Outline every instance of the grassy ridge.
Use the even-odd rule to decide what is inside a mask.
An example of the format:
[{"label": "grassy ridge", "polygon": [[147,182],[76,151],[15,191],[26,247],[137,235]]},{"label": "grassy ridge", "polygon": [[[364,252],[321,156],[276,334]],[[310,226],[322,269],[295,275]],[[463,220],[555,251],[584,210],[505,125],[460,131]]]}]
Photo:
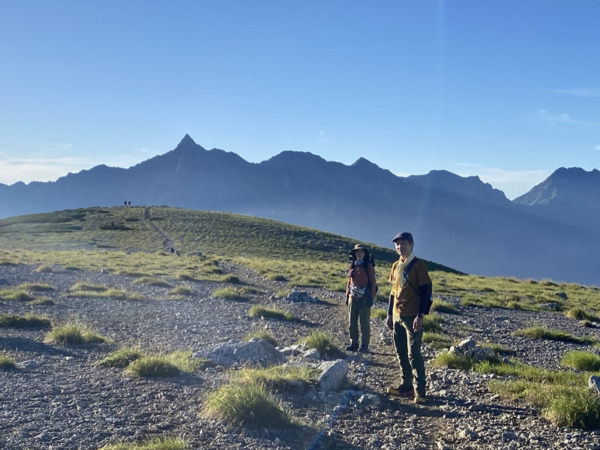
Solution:
[{"label": "grassy ridge", "polygon": [[[348,252],[357,241],[337,235],[276,221],[234,214],[155,206],[151,207],[96,207],[0,219],[0,264],[61,264],[66,268],[95,270],[109,267],[115,274],[160,277],[167,275],[179,279],[219,279],[222,275],[216,264],[218,260],[230,260],[247,266],[268,278],[286,280],[297,286],[323,286],[335,290],[343,290]],[[551,308],[566,312],[573,307],[587,311],[600,310],[600,289],[581,285],[498,277],[469,276],[428,261],[436,295],[445,294],[460,297],[463,305],[539,310]],[[391,265],[398,257],[394,250],[366,243],[376,258],[381,297],[386,296],[390,288],[385,281]],[[166,252],[165,237],[157,231],[157,227],[169,236],[183,255],[201,253],[206,259],[202,262],[185,258],[174,258]]]},{"label": "grassy ridge", "polygon": [[[309,260],[325,262],[335,262],[346,261],[348,252],[357,241],[333,234],[272,220],[227,213],[190,210],[166,207],[112,207],[108,208],[90,208],[21,216],[0,220],[0,248],[9,249],[50,250],[89,249],[118,249],[128,252],[142,251],[155,252],[165,250],[164,238],[152,227],[153,223],[171,237],[176,247],[184,254],[198,252],[208,256],[223,258],[245,257],[290,260]],[[394,250],[367,243],[378,263],[390,264],[398,258]],[[457,272],[450,268],[431,262],[430,269]]]}]

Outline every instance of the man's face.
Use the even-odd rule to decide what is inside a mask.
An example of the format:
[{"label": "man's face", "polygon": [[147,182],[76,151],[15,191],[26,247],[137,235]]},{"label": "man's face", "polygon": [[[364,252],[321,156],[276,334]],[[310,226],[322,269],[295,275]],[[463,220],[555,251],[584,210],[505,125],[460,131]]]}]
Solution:
[{"label": "man's face", "polygon": [[394,242],[396,251],[400,256],[402,260],[405,260],[411,254],[413,250],[414,244],[406,240],[398,240]]}]

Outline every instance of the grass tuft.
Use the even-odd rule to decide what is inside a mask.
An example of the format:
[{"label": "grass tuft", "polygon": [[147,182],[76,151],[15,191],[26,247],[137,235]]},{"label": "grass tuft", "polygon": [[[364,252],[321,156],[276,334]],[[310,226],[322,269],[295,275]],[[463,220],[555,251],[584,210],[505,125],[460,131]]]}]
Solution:
[{"label": "grass tuft", "polygon": [[23,290],[0,290],[0,300],[8,301],[27,302],[34,300],[34,297],[27,292]]},{"label": "grass tuft", "polygon": [[221,299],[239,301],[243,302],[248,301],[248,298],[240,293],[236,289],[230,288],[222,288],[224,289],[215,290],[212,295],[214,298]]},{"label": "grass tuft", "polygon": [[247,334],[244,338],[247,342],[254,338],[262,339],[268,342],[275,347],[277,347],[278,343],[276,339],[267,331],[263,330],[259,330]]},{"label": "grass tuft", "polygon": [[131,363],[143,357],[144,353],[140,350],[125,348],[116,351],[112,353],[96,364],[104,367],[115,368],[125,368]]},{"label": "grass tuft", "polygon": [[543,411],[543,415],[555,425],[559,427],[579,428],[585,430],[597,429],[600,418],[600,398],[595,395],[591,395],[587,389],[583,388],[576,388],[562,387],[551,391],[549,403]]},{"label": "grass tuft", "polygon": [[600,316],[586,312],[586,311],[580,308],[572,308],[566,312],[566,316],[573,319],[577,320],[595,322],[600,322]]},{"label": "grass tuft", "polygon": [[471,370],[475,364],[473,359],[466,355],[450,353],[444,350],[437,355],[432,362],[433,366],[441,367],[445,366],[451,369]]},{"label": "grass tuft", "polygon": [[182,440],[178,438],[157,438],[152,440],[138,444],[120,443],[110,444],[99,449],[101,450],[186,450],[192,448]]},{"label": "grass tuft", "polygon": [[323,355],[332,355],[339,352],[339,348],[335,345],[332,337],[328,333],[321,331],[315,331],[310,335],[306,338],[301,341],[307,348],[312,348],[316,349]]},{"label": "grass tuft", "polygon": [[223,386],[209,394],[206,402],[205,413],[209,416],[223,421],[232,426],[242,426],[252,428],[276,428],[290,426],[290,420],[287,415],[273,398],[267,392],[265,386],[260,383],[235,383]]},{"label": "grass tuft", "polygon": [[174,377],[180,374],[180,369],[172,363],[163,357],[159,356],[145,356],[131,362],[125,370],[125,374],[128,375],[138,377]]},{"label": "grass tuft", "polygon": [[182,372],[191,373],[206,361],[192,357],[192,352],[186,351],[176,351],[165,355],[145,355],[132,361],[123,372],[127,375],[139,377],[173,377],[177,376]]},{"label": "grass tuft", "polygon": [[561,366],[572,368],[577,370],[593,372],[600,371],[600,356],[594,353],[581,351],[570,351],[563,355],[561,362]]},{"label": "grass tuft", "polygon": [[0,327],[11,328],[28,328],[43,329],[51,327],[51,321],[47,318],[36,315],[32,313],[30,313],[24,316],[12,315],[14,314],[2,315],[0,317]]},{"label": "grass tuft", "polygon": [[436,299],[431,306],[431,310],[439,313],[456,314],[460,314],[457,308],[454,304],[442,300]]},{"label": "grass tuft", "polygon": [[8,355],[0,353],[0,370],[11,370],[16,369],[16,362],[14,358]]},{"label": "grass tuft", "polygon": [[373,308],[371,312],[371,318],[374,319],[381,320],[385,320],[387,317],[387,309],[381,308]]},{"label": "grass tuft", "polygon": [[422,341],[437,349],[448,348],[453,344],[450,339],[444,335],[439,333],[425,332],[424,331]]},{"label": "grass tuft", "polygon": [[248,315],[251,317],[266,319],[270,319],[283,320],[291,321],[295,319],[293,315],[289,312],[280,311],[279,309],[265,307],[261,305],[255,305],[250,308]]},{"label": "grass tuft", "polygon": [[183,286],[179,286],[169,291],[169,295],[176,296],[184,297],[193,295],[194,291],[191,288]]},{"label": "grass tuft", "polygon": [[315,385],[321,373],[319,369],[306,366],[275,366],[267,368],[243,369],[236,372],[235,376],[235,380],[240,383],[255,383],[263,385],[271,389],[284,389],[286,385],[292,382],[300,382],[306,385]]},{"label": "grass tuft", "polygon": [[433,333],[441,333],[442,329],[441,324],[445,323],[445,319],[437,314],[430,314],[424,316],[423,321],[423,331]]},{"label": "grass tuft", "polygon": [[56,327],[51,330],[44,340],[45,343],[52,343],[64,345],[65,344],[82,344],[111,342],[111,340],[85,328],[80,325],[68,324],[62,326]]},{"label": "grass tuft", "polygon": [[537,326],[533,326],[527,329],[517,330],[511,334],[515,336],[549,340],[556,341],[576,343],[592,343],[592,341],[586,338],[578,338],[570,334],[560,330],[551,330],[545,327]]}]

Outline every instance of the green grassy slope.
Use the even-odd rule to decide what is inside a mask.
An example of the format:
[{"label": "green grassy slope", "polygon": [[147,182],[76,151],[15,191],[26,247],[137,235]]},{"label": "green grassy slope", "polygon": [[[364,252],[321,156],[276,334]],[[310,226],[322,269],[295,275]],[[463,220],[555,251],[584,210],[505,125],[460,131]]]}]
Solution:
[{"label": "green grassy slope", "polygon": [[[109,208],[90,208],[22,216],[0,220],[0,248],[37,250],[118,249],[129,252],[143,251],[154,252],[166,250],[166,242],[151,224],[155,225],[173,240],[174,246],[184,254],[200,252],[204,255],[225,258],[239,257],[334,262],[346,261],[348,253],[356,241],[334,234],[266,219],[227,213],[200,211],[166,207],[113,207]],[[366,243],[378,263],[390,263],[397,259],[397,254],[393,250]],[[429,269],[459,273],[450,268],[430,262]]]},{"label": "green grassy slope", "polygon": [[[165,207],[95,207],[15,217],[0,220],[0,265],[22,264],[61,265],[66,268],[93,270],[109,270],[114,273],[137,276],[169,277],[175,279],[206,279],[219,280],[223,275],[217,262],[228,260],[249,267],[265,278],[289,281],[291,286],[321,286],[340,291],[344,290],[348,253],[357,241],[334,234],[266,219],[226,213],[199,211]],[[469,276],[433,262],[428,262],[436,295],[453,295],[459,297],[464,305],[538,310],[549,308],[566,313],[571,307],[590,312],[600,311],[600,288],[573,284],[555,283],[550,280],[519,280],[514,278]],[[397,259],[396,251],[364,242],[375,256],[380,298],[385,299],[389,289],[387,278],[392,262]],[[182,258],[175,258],[166,251],[170,243],[181,252]]]}]

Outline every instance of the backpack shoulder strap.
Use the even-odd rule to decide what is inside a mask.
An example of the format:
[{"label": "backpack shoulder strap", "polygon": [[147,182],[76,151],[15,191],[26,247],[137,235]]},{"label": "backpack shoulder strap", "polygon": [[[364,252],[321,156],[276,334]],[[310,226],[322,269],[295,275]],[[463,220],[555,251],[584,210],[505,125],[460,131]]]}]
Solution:
[{"label": "backpack shoulder strap", "polygon": [[408,274],[415,262],[418,261],[418,258],[416,257],[415,256],[404,270],[405,274]]}]

